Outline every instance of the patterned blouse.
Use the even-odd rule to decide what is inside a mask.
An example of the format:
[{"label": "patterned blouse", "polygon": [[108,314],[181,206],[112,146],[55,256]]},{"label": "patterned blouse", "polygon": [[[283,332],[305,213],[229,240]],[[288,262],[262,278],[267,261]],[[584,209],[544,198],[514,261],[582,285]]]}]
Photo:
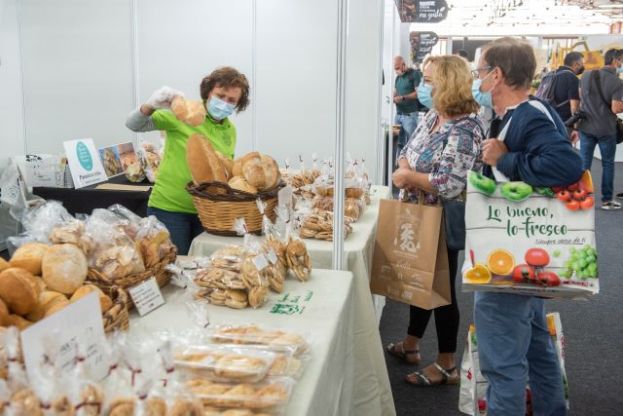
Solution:
[{"label": "patterned blouse", "polygon": [[[481,148],[484,138],[485,130],[479,117],[474,114],[446,122],[437,132],[431,133],[439,116],[436,111],[430,110],[421,121],[409,141],[400,154],[399,159],[406,159],[411,168],[421,173],[429,173],[429,181],[436,190],[438,196],[445,200],[457,198],[464,191],[469,170],[482,171],[482,159]],[[433,204],[437,202],[437,196],[424,192],[425,203]],[[410,199],[416,199],[418,195],[410,194]]]}]

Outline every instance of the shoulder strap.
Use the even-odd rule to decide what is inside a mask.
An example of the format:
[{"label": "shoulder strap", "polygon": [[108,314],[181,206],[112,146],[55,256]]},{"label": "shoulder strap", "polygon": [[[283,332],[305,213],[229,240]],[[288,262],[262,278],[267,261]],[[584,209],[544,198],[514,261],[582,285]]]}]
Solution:
[{"label": "shoulder strap", "polygon": [[598,69],[591,74],[591,81],[595,81],[595,84],[598,92],[602,100],[608,109],[609,107],[610,109],[610,105],[606,99],[603,92],[601,85],[601,81],[600,70]]}]

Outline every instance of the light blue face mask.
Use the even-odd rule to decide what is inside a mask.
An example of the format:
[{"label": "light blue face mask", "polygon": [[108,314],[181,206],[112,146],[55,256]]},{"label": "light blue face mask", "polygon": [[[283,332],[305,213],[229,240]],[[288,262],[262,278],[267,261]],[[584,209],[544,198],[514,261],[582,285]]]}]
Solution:
[{"label": "light blue face mask", "polygon": [[432,90],[432,85],[426,83],[422,81],[419,85],[417,89],[417,97],[420,103],[430,109],[434,108],[433,107]]},{"label": "light blue face mask", "polygon": [[489,74],[483,79],[475,79],[472,84],[472,94],[476,102],[480,105],[484,107],[491,108],[493,107],[491,93],[490,91],[486,92],[482,92],[480,88],[483,80],[487,78]]},{"label": "light blue face mask", "polygon": [[617,68],[617,73],[619,74],[623,73],[623,66]]},{"label": "light blue face mask", "polygon": [[207,106],[207,110],[210,116],[216,120],[220,121],[232,115],[235,109],[235,106],[220,99],[218,97],[212,96],[209,100]]}]

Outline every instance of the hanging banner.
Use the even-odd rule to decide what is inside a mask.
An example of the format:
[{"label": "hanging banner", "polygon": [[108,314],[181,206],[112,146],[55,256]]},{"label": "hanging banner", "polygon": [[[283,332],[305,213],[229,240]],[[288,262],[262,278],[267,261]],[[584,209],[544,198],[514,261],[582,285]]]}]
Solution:
[{"label": "hanging banner", "polygon": [[411,60],[417,63],[421,63],[427,55],[431,53],[433,46],[437,44],[439,38],[437,34],[433,32],[410,32],[409,39],[411,47]]},{"label": "hanging banner", "polygon": [[394,0],[402,23],[410,23],[414,22],[419,23],[435,23],[443,21],[447,17],[448,11],[448,6],[445,0]]}]

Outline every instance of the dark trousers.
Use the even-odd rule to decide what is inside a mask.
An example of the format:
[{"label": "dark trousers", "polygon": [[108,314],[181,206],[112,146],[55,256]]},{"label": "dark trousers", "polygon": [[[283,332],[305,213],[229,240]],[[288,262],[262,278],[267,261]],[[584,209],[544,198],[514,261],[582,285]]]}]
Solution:
[{"label": "dark trousers", "polygon": [[153,215],[161,222],[165,225],[171,236],[171,240],[177,248],[179,255],[187,255],[193,239],[204,231],[197,214],[191,214],[172,212],[159,209],[157,208],[147,207],[147,215]]},{"label": "dark trousers", "polygon": [[[455,290],[455,282],[458,266],[458,251],[448,249],[448,257],[450,277],[451,299],[451,304],[434,309],[436,327],[439,353],[452,353],[456,352],[459,323],[460,315],[457,302]],[[427,310],[414,306],[410,306],[410,320],[407,334],[422,339],[433,310]]]}]

